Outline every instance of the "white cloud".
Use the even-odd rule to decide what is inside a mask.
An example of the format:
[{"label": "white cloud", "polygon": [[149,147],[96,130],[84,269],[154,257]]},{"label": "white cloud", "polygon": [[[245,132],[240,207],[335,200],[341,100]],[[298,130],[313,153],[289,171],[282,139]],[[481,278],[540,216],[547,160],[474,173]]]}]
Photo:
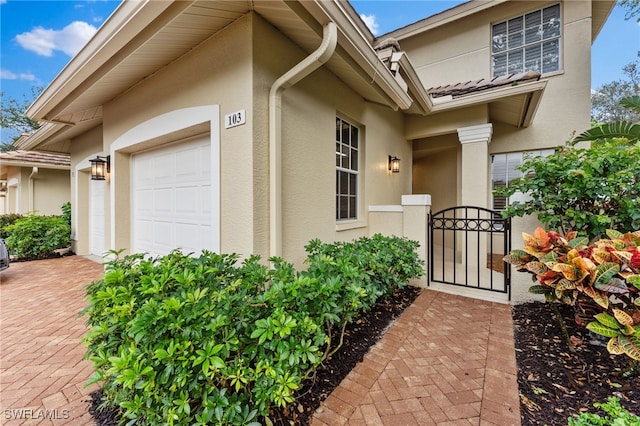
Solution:
[{"label": "white cloud", "polygon": [[41,27],[36,27],[32,31],[20,34],[16,36],[16,40],[24,49],[32,51],[39,55],[48,57],[52,56],[54,51],[59,50],[70,56],[75,55],[97,31],[97,28],[85,22],[79,21],[75,21],[65,27],[61,30],[46,29]]},{"label": "white cloud", "polygon": [[370,15],[360,14],[360,18],[362,19],[374,36],[379,34],[379,25],[377,19],[375,15]]},{"label": "white cloud", "polygon": [[13,80],[36,81],[37,81],[37,79],[34,74],[28,73],[23,73],[17,74],[8,70],[4,69],[0,69],[0,79]]}]

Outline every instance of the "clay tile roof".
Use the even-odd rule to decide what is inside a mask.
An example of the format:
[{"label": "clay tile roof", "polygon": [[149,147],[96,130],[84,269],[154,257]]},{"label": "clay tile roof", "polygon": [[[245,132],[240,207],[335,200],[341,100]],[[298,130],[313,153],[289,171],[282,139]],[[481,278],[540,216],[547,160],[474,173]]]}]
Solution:
[{"label": "clay tile roof", "polygon": [[427,91],[431,97],[436,98],[449,95],[455,97],[477,92],[488,90],[503,86],[512,85],[529,81],[536,81],[540,79],[540,72],[529,71],[523,73],[513,74],[496,77],[492,79],[482,79],[435,87],[430,88]]},{"label": "clay tile roof", "polygon": [[0,162],[12,162],[35,163],[40,163],[44,165],[48,165],[65,166],[70,167],[70,155],[68,154],[48,152],[36,151],[15,150],[7,152],[0,153]]}]

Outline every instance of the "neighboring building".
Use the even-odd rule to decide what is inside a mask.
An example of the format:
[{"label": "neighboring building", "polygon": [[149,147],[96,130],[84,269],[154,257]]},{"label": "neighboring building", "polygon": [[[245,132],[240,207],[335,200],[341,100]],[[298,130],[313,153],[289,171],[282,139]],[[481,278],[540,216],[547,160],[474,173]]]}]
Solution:
[{"label": "neighboring building", "polygon": [[70,154],[17,150],[13,151],[0,153],[0,214],[11,213],[19,213],[23,214],[32,212],[42,215],[60,215],[62,205],[70,200]]},{"label": "neighboring building", "polygon": [[[453,205],[499,206],[503,201],[491,199],[491,186],[507,184],[508,172],[526,151],[551,149],[567,140],[573,132],[589,128],[591,45],[614,5],[614,1],[472,1],[375,39],[347,1],[207,1],[123,2],[89,42],[29,108],[28,116],[46,123],[20,146],[71,153],[74,252],[100,254],[111,247],[162,255],[176,246],[192,252],[202,248],[243,254],[278,255],[299,264],[304,257],[304,246],[310,239],[347,240],[376,232],[399,233],[424,241],[425,226],[409,229],[408,206],[429,203],[429,197],[407,197],[400,207],[402,195],[430,194],[434,211]],[[110,173],[105,182],[89,180],[90,160],[98,155],[110,157]],[[390,172],[388,162],[392,157],[400,158],[400,172]]]}]

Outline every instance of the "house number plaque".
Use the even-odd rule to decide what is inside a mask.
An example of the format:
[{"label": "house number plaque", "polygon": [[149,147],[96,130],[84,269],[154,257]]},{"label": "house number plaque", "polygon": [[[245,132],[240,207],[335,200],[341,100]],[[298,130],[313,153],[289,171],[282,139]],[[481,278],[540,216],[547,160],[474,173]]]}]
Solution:
[{"label": "house number plaque", "polygon": [[245,124],[246,120],[246,113],[244,109],[225,115],[225,121],[224,125],[226,129],[234,127]]}]

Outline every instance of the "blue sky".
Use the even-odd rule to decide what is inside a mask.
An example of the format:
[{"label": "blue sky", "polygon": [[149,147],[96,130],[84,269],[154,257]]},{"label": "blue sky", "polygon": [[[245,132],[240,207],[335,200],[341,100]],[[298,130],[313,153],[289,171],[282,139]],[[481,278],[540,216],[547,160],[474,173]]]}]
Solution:
[{"label": "blue sky", "polygon": [[[23,98],[32,99],[31,86],[46,86],[63,68],[71,58],[94,33],[118,5],[120,1],[106,0],[46,0],[42,1],[22,0],[0,0],[0,26],[1,30],[0,63],[1,74],[0,89],[5,95],[19,100]],[[592,85],[595,89],[604,83],[621,78],[623,66],[635,60],[640,50],[640,26],[635,20],[625,21],[624,10],[616,7],[593,47]],[[462,2],[458,1],[428,0],[398,1],[380,0],[354,0],[351,2],[376,35],[380,35],[452,7]]]}]

